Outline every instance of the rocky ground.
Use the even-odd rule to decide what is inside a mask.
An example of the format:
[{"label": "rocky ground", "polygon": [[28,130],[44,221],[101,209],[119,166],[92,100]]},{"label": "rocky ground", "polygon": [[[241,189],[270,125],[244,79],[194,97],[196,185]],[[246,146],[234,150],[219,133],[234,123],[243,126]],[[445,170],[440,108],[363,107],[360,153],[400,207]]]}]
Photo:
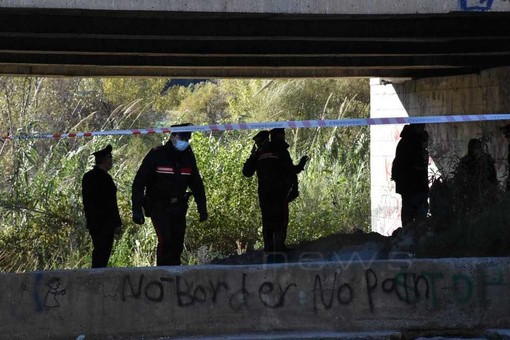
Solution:
[{"label": "rocky ground", "polygon": [[[386,237],[375,232],[367,233],[358,230],[353,233],[347,234],[335,234],[316,240],[289,246],[289,250],[274,257],[269,256],[260,250],[250,251],[240,255],[234,255],[226,258],[213,260],[211,264],[239,265],[248,264],[258,264],[270,262],[303,262],[326,261],[338,261],[361,260],[366,261],[379,259],[398,258],[408,258],[413,256],[405,244],[409,240],[401,240],[397,242],[398,237]],[[404,243],[400,247],[398,242]]]},{"label": "rocky ground", "polygon": [[507,237],[509,230],[506,223],[501,227],[494,228],[497,223],[489,223],[484,227],[479,223],[469,229],[461,225],[460,228],[439,229],[434,221],[429,219],[425,221],[416,221],[403,228],[399,228],[390,236],[384,236],[374,232],[366,233],[360,230],[347,234],[335,234],[316,240],[289,246],[289,250],[276,256],[265,254],[262,250],[249,251],[240,255],[235,255],[225,258],[212,260],[210,264],[225,264],[232,265],[259,264],[271,262],[303,262],[326,261],[364,261],[388,259],[454,257],[510,256]]}]

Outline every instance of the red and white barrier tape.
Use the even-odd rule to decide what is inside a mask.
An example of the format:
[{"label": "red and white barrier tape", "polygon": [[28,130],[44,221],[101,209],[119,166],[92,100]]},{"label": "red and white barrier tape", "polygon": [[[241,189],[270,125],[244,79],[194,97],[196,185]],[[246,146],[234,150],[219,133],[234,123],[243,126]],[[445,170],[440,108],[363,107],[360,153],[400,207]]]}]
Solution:
[{"label": "red and white barrier tape", "polygon": [[53,139],[87,137],[113,135],[139,135],[163,133],[227,131],[234,130],[261,130],[277,128],[305,128],[328,127],[368,126],[394,124],[426,124],[470,122],[485,121],[495,121],[510,120],[510,114],[483,114],[479,115],[461,115],[439,116],[403,117],[342,119],[334,120],[307,120],[295,121],[267,122],[224,124],[200,125],[183,126],[168,128],[156,128],[121,130],[96,131],[88,132],[65,133],[45,134],[29,134],[7,135],[0,138],[5,139]]}]

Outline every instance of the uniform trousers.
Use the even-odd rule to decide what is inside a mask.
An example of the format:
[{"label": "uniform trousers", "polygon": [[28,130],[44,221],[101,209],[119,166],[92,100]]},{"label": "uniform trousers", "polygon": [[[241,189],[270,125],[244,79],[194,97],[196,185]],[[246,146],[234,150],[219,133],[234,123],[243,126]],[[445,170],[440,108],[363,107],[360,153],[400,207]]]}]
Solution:
[{"label": "uniform trousers", "polygon": [[179,202],[174,204],[170,204],[164,208],[160,206],[151,211],[151,219],[156,231],[158,239],[157,254],[157,266],[177,265],[181,265],[181,257],[184,247],[184,241],[186,225],[186,215],[188,206],[186,202]]},{"label": "uniform trousers", "polygon": [[285,242],[287,231],[289,215],[288,201],[283,193],[279,194],[274,192],[269,195],[259,195],[259,201],[261,209],[263,228],[264,251],[269,252],[280,252],[285,250]]},{"label": "uniform trousers", "polygon": [[402,198],[402,204],[401,215],[402,227],[404,227],[416,219],[425,220],[427,216],[428,210],[428,192],[415,192],[411,193],[401,194]]},{"label": "uniform trousers", "polygon": [[115,229],[111,228],[112,227],[98,226],[95,228],[90,228],[89,232],[91,236],[94,248],[92,254],[92,268],[98,268],[107,267],[112,248],[113,246]]}]

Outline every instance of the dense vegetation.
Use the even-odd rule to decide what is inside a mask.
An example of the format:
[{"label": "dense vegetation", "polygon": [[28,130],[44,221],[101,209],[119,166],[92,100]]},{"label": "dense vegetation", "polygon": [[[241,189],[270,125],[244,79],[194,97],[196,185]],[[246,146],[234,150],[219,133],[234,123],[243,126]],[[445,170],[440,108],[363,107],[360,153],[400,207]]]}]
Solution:
[{"label": "dense vegetation", "polygon": [[[47,132],[64,132],[154,127],[189,121],[195,124],[349,117],[366,117],[368,113],[368,82],[363,80],[225,80],[201,83],[187,87],[166,87],[165,79],[62,79],[1,77],[0,82],[0,133],[18,135]],[[0,230],[0,271],[23,271],[41,269],[82,268],[90,266],[91,240],[86,230],[81,201],[81,177],[92,165],[91,153],[110,143],[114,148],[114,167],[111,173],[119,189],[119,204],[124,226],[122,235],[118,236],[110,262],[111,266],[145,266],[154,264],[156,237],[149,220],[141,227],[131,223],[130,193],[133,177],[142,159],[151,147],[164,143],[168,138],[167,134],[146,136],[111,136],[56,140],[27,138],[0,141],[0,212],[2,219]],[[304,173],[300,174],[300,198],[291,205],[291,217],[288,241],[294,243],[317,238],[337,232],[349,232],[356,228],[367,230],[369,223],[369,131],[367,127],[289,130],[287,136],[294,160],[306,153],[311,159]],[[192,142],[206,186],[210,218],[206,223],[199,223],[194,204],[189,207],[185,262],[191,264],[202,262],[210,258],[261,247],[261,225],[256,190],[256,179],[245,179],[241,173],[241,168],[251,149],[253,131],[194,135]]]}]

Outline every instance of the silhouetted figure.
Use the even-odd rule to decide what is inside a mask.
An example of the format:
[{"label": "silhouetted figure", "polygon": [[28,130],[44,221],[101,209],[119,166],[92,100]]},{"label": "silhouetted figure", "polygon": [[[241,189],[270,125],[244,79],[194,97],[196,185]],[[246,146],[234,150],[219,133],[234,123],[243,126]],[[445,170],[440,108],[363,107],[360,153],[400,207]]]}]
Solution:
[{"label": "silhouetted figure", "polygon": [[427,203],[429,189],[428,182],[428,152],[427,148],[428,140],[428,134],[424,128],[424,124],[413,124],[404,126],[400,135],[401,139],[397,145],[395,158],[392,165],[392,179],[396,184],[396,192],[400,194],[402,198],[401,220],[404,227],[415,219],[425,219],[428,211],[428,201]]},{"label": "silhouetted figure", "polygon": [[115,231],[121,228],[122,224],[117,203],[117,188],[112,178],[108,173],[112,166],[112,146],[108,145],[107,147],[94,153],[95,159],[95,165],[93,169],[84,174],[82,181],[82,193],[87,227],[93,241],[92,268],[107,267],[113,244]]},{"label": "silhouetted figure", "polygon": [[[257,169],[257,163],[260,157],[264,150],[269,144],[270,140],[269,139],[269,131],[264,130],[257,133],[252,139],[254,140],[254,144],[251,151],[250,157],[248,158],[243,166],[243,175],[246,177],[250,177],[254,175]],[[259,189],[260,187],[260,179],[259,181]]]},{"label": "silhouetted figure", "polygon": [[278,155],[271,153],[266,150],[270,142],[269,135],[269,131],[261,131],[253,137],[255,143],[252,149],[250,156],[246,161],[243,167],[243,175],[246,177],[252,177],[256,172],[258,179],[258,190],[259,204],[262,214],[264,251],[268,252],[274,250],[273,236],[273,231],[276,227],[274,221],[275,219],[280,220],[278,216],[274,217],[278,212],[274,212],[273,205],[278,205],[282,199],[278,191],[276,198],[272,193],[274,183],[277,184],[276,188],[280,188],[279,179],[274,175],[279,166],[279,160]]},{"label": "silhouetted figure", "polygon": [[[268,147],[270,151],[273,150],[279,154],[282,162],[281,166],[286,178],[286,203],[283,208],[284,214],[283,226],[282,231],[283,235],[281,237],[283,244],[279,247],[284,250],[287,250],[285,243],[287,235],[289,216],[289,212],[288,203],[292,202],[299,196],[298,181],[297,174],[303,171],[306,164],[309,158],[307,155],[302,156],[298,164],[294,165],[292,160],[288,151],[289,145],[285,140],[285,130],[282,128],[275,128],[270,131],[271,141]],[[279,240],[279,237],[275,238]]]},{"label": "silhouetted figure", "polygon": [[[192,191],[200,217],[200,222],[207,220],[208,216],[205,191],[202,179],[197,166],[195,156],[189,144],[190,132],[171,133],[170,139],[165,145],[156,147],[150,150],[143,160],[141,165],[136,174],[132,187],[132,201],[133,221],[138,224],[144,224],[144,215],[151,218],[158,237],[157,256],[157,266],[172,265],[180,265],[184,242],[189,195],[186,191],[188,186]],[[174,126],[187,126],[192,124],[172,125]]]},{"label": "silhouetted figure", "polygon": [[471,139],[468,144],[468,151],[466,155],[462,157],[458,165],[454,180],[457,192],[457,203],[460,209],[469,211],[492,201],[498,185],[496,171],[494,164],[494,159],[489,154],[484,152],[481,140],[477,139]]},{"label": "silhouetted figure", "polygon": [[[271,140],[268,143],[267,132],[262,131],[254,137],[258,148],[253,150],[251,156],[246,162],[243,168],[243,173],[246,177],[250,177],[257,171],[259,202],[261,208],[263,227],[264,249],[267,252],[278,252],[286,250],[285,244],[288,222],[288,203],[298,197],[299,193],[298,188],[297,174],[303,170],[308,158],[307,156],[303,156],[297,166],[293,165],[288,149],[289,145],[285,141],[285,133],[284,129],[274,129],[270,131]],[[256,141],[260,138],[261,144]]]},{"label": "silhouetted figure", "polygon": [[[507,140],[508,145],[507,160],[507,167],[506,171],[510,173],[510,123],[500,128],[502,132],[505,136]],[[506,191],[509,192],[510,192],[510,174],[508,176],[507,174],[506,185]]]}]

